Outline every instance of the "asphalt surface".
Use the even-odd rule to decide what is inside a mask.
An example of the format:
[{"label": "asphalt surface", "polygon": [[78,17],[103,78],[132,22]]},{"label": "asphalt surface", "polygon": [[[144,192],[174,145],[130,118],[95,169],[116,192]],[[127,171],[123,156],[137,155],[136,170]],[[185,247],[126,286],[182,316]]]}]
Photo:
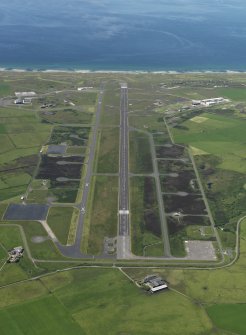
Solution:
[{"label": "asphalt surface", "polygon": [[121,84],[120,114],[120,144],[119,149],[120,153],[119,164],[119,208],[118,230],[117,249],[117,259],[129,259],[132,257],[131,250],[131,246],[129,214],[129,168],[128,166],[129,162],[129,158],[128,122],[128,91],[127,84]]},{"label": "asphalt surface", "polygon": [[119,227],[118,236],[129,236],[129,185],[128,176],[129,172],[128,163],[129,163],[128,158],[129,153],[128,132],[128,120],[127,116],[128,108],[128,90],[126,84],[122,84],[121,89],[120,114],[120,150],[119,173]]},{"label": "asphalt surface", "polygon": [[4,220],[32,220],[45,220],[47,216],[49,208],[49,206],[48,205],[38,204],[10,204],[8,207],[4,216]]},{"label": "asphalt surface", "polygon": [[89,155],[87,163],[87,168],[84,183],[84,187],[83,191],[82,200],[80,204],[80,214],[78,224],[75,241],[75,245],[77,249],[81,249],[80,248],[82,237],[83,226],[85,215],[85,211],[87,203],[89,192],[91,179],[93,174],[93,164],[95,156],[97,141],[97,137],[98,129],[100,122],[101,109],[102,103],[103,94],[102,87],[99,95],[96,115],[95,119],[95,123],[92,130],[92,138],[91,142]]},{"label": "asphalt surface", "polygon": [[97,135],[98,129],[100,122],[100,118],[102,105],[103,93],[103,86],[101,86],[98,101],[97,109],[95,117],[95,122],[92,128],[92,138],[90,146],[90,150],[88,159],[86,173],[84,181],[84,186],[82,198],[81,202],[79,205],[80,213],[79,217],[74,245],[70,246],[64,246],[57,242],[56,245],[62,254],[67,257],[76,258],[91,258],[94,256],[90,255],[82,254],[80,250],[81,243],[83,230],[84,220],[85,220],[86,208],[88,200],[90,186],[91,180],[93,173],[93,164],[95,156],[97,141]]}]

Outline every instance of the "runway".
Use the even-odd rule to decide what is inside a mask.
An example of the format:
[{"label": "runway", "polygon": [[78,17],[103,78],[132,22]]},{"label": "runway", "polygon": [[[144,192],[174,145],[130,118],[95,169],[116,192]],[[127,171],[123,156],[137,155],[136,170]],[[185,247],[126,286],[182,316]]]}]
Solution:
[{"label": "runway", "polygon": [[129,179],[128,181],[129,173],[129,151],[128,128],[128,119],[127,115],[128,111],[128,88],[126,83],[121,84],[120,114],[120,143],[119,148],[120,152],[119,167],[119,208],[118,231],[117,256],[118,259],[125,259],[129,258],[131,248],[130,243],[130,234],[129,201]]},{"label": "runway", "polygon": [[128,175],[129,171],[128,164],[129,145],[128,140],[128,121],[127,117],[128,107],[128,89],[126,84],[122,84],[121,89],[120,115],[120,149],[119,172],[119,236],[129,236],[129,186]]}]

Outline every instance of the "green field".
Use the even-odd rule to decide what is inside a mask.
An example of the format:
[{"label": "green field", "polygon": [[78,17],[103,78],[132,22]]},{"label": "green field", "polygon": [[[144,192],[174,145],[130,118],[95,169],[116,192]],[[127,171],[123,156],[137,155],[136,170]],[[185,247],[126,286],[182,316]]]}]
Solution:
[{"label": "green field", "polygon": [[245,121],[232,117],[216,115],[215,113],[204,113],[199,116],[206,118],[204,122],[199,123],[189,120],[182,123],[182,128],[173,128],[172,132],[177,143],[183,143],[204,151],[209,154],[217,155],[222,160],[218,166],[219,168],[244,173],[246,172],[246,164],[244,163],[246,156],[244,148],[245,136],[244,132],[245,130]]},{"label": "green field", "polygon": [[[193,303],[187,298],[172,291],[168,291],[155,295],[149,295],[129,282],[127,278],[116,269],[109,270],[97,269],[83,269],[62,273],[46,277],[37,282],[29,283],[31,290],[26,297],[26,303],[17,303],[24,297],[18,296],[24,293],[18,289],[20,284],[11,288],[16,291],[15,306],[10,306],[15,302],[9,301],[9,306],[0,311],[1,333],[8,334],[10,329],[17,334],[45,334],[49,333],[60,334],[85,334],[89,335],[100,334],[104,335],[125,334],[138,334],[143,335],[148,334],[179,335],[181,328],[184,335],[213,334],[211,322],[202,308]],[[44,289],[39,291],[40,298],[37,297],[37,288],[32,287],[35,283]],[[5,297],[7,289],[2,289],[2,293]]]},{"label": "green field", "polygon": [[73,213],[76,210],[72,207],[50,207],[48,215],[47,222],[54,233],[60,242],[62,244],[66,245],[67,243],[68,236],[71,222]]},{"label": "green field", "polygon": [[189,119],[189,112],[187,115],[188,120],[182,122],[175,127],[171,129],[176,143],[183,143],[191,147],[195,160],[214,218],[215,224],[223,229],[219,232],[223,247],[234,248],[235,244],[235,223],[239,217],[246,213],[245,208],[246,194],[244,186],[246,183],[245,173],[246,169],[245,157],[246,158],[244,145],[245,141],[245,120],[232,112],[217,107],[215,108],[209,108],[207,112],[198,113],[198,116],[191,115]]},{"label": "green field", "polygon": [[130,172],[132,173],[141,174],[145,174],[152,173],[153,171],[152,158],[151,153],[150,142],[149,138],[145,133],[137,132],[133,131],[135,132],[130,132]]},{"label": "green field", "polygon": [[[44,285],[41,282],[37,281],[31,281],[27,282],[24,282],[20,284],[14,284],[11,286],[5,288],[1,288],[1,292],[0,311],[1,312],[5,314],[7,310],[8,309],[3,309],[12,305],[18,305],[18,304],[22,306],[27,302],[31,300],[34,300],[48,293],[48,291]],[[26,327],[27,329],[24,331],[28,331],[29,324],[27,324]],[[6,328],[5,331],[7,331]],[[31,321],[30,324],[32,323]]]},{"label": "green field", "polygon": [[10,86],[6,83],[1,83],[0,86],[0,94],[1,98],[3,95],[3,97],[9,95],[11,91],[10,88]]},{"label": "green field", "polygon": [[[246,219],[241,224],[240,237],[240,256],[237,262],[236,262],[231,266],[218,269],[197,270],[191,269],[126,269],[127,273],[134,279],[139,280],[149,273],[158,273],[165,278],[172,288],[187,296],[198,305],[202,305],[205,309],[211,305],[229,304],[236,306],[246,303],[246,284],[245,280],[246,252]],[[243,318],[240,324],[245,323]],[[216,325],[216,318],[213,319]],[[233,323],[232,319],[228,322]],[[218,321],[221,320],[220,315]],[[241,308],[245,311],[244,307]]]},{"label": "green field", "polygon": [[116,237],[117,233],[118,217],[117,218],[118,198],[118,178],[114,177],[104,176],[97,176],[95,180],[95,187],[93,199],[91,206],[90,217],[90,221],[87,252],[90,254],[97,254],[102,253],[103,249],[103,245],[104,237]]},{"label": "green field", "polygon": [[103,128],[103,129],[99,131],[100,141],[96,172],[99,173],[118,173],[119,169],[119,129],[117,128]]},{"label": "green field", "polygon": [[118,125],[120,121],[120,117],[119,113],[120,109],[120,85],[116,83],[109,82],[108,84],[107,82],[105,93],[103,99],[103,104],[101,120],[101,125],[106,126],[116,126]]},{"label": "green field", "polygon": [[155,184],[154,178],[132,177],[130,180],[130,196],[131,204],[130,202],[131,214],[131,232],[132,252],[137,255],[143,256],[146,250],[148,255],[155,256],[159,256],[163,255],[163,248],[161,254],[160,247],[156,247],[156,243],[160,243],[160,246],[162,246],[162,237],[160,225],[159,211],[157,203]]},{"label": "green field", "polygon": [[161,132],[165,132],[165,127],[162,114],[158,113],[154,112],[156,113],[149,113],[145,115],[140,113],[138,114],[129,114],[129,122],[130,126],[134,127],[134,128],[152,133]]},{"label": "green field", "polygon": [[[28,241],[29,241],[29,246],[33,257],[39,259],[61,259],[61,257],[60,253],[59,253],[51,240],[47,238],[47,233],[39,222],[26,221],[24,222],[18,222],[23,228]],[[43,242],[39,243],[36,242],[35,239],[37,236],[45,238]]]},{"label": "green field", "polygon": [[[58,300],[53,297],[47,296],[37,301],[26,303],[20,307],[13,307],[0,311],[1,327],[1,334],[7,335],[12,333],[17,335],[28,334],[38,334],[36,335],[51,334],[58,335],[70,333],[79,335],[84,333],[80,327],[75,322],[66,309]],[[31,320],[35,320],[35,322],[31,322]]]},{"label": "green field", "polygon": [[218,328],[220,328],[240,335],[244,335],[246,332],[245,316],[246,314],[246,304],[218,304],[207,308],[207,311],[209,316]]},{"label": "green field", "polygon": [[[23,231],[26,237],[30,251],[33,257],[39,259],[61,259],[61,256],[55,247],[53,243],[48,237],[46,232],[40,223],[36,221],[18,221],[18,223],[11,221],[1,221],[0,230],[2,243],[5,247],[8,250],[15,246],[19,245],[23,245],[25,248],[25,242],[23,239]],[[29,266],[32,272],[32,267],[29,259],[27,254],[23,261],[19,263],[21,267],[25,269],[28,273]],[[37,243],[35,239],[37,237],[42,237],[43,241]]]},{"label": "green field", "polygon": [[23,108],[9,107],[2,108],[0,110],[0,121],[1,125],[0,138],[1,142],[0,157],[0,187],[1,193],[0,200],[7,200],[24,193],[35,171],[37,165],[38,159],[37,155],[41,147],[50,135],[51,127],[47,125],[41,124],[36,115],[36,111],[30,111]]},{"label": "green field", "polygon": [[[25,252],[25,256],[19,263],[12,266],[12,264],[7,264],[2,268],[0,278],[0,285],[3,285],[22,280],[26,279],[31,276],[39,272],[33,265],[33,264],[29,259]],[[23,240],[21,234],[20,228],[17,226],[6,226],[6,224],[1,221],[0,230],[1,254],[2,259],[1,266],[7,259],[7,251],[11,249],[16,246],[21,245],[25,247],[23,244]]]}]

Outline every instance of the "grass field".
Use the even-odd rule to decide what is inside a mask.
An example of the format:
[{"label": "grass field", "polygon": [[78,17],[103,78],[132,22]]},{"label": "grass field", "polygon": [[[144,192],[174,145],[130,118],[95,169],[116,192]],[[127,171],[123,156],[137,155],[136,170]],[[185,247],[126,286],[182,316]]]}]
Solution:
[{"label": "grass field", "polygon": [[[3,308],[11,306],[11,305],[24,304],[30,300],[34,300],[48,293],[48,291],[44,286],[43,284],[38,281],[32,281],[30,282],[24,282],[20,284],[15,285],[4,288],[5,289],[1,288],[1,293],[0,310],[2,313],[3,309]],[[28,331],[28,329],[25,330]]]},{"label": "grass field", "polygon": [[[35,269],[32,263],[25,252],[24,256],[18,264],[6,264],[1,271],[0,280],[0,285],[4,285],[13,282],[26,279],[32,275],[35,275],[39,270]],[[15,226],[5,226],[3,221],[2,223],[1,221],[0,230],[1,254],[5,262],[7,259],[7,250],[9,250],[16,246],[21,245],[25,247],[23,244],[23,240],[20,231],[19,227]]]},{"label": "grass field", "polygon": [[71,221],[73,213],[75,209],[72,207],[50,207],[48,215],[47,222],[54,233],[60,242],[62,244],[66,245],[68,237]]},{"label": "grass field", "polygon": [[117,128],[105,128],[101,130],[100,131],[100,141],[96,172],[99,173],[118,173],[119,169],[119,129]]},{"label": "grass field", "polygon": [[42,145],[48,138],[50,134],[51,127],[47,125],[41,124],[36,115],[35,111],[28,111],[23,108],[9,107],[2,108],[0,110],[0,121],[1,125],[0,138],[1,142],[0,157],[0,187],[1,193],[0,200],[7,200],[24,193],[28,184],[29,183],[37,165],[38,157],[37,155]]},{"label": "grass field", "polygon": [[218,95],[223,96],[223,97],[231,99],[233,101],[237,101],[235,102],[242,101],[246,101],[246,93],[245,88],[233,87],[235,88],[229,87],[231,88],[221,88],[216,90],[217,93],[218,91]]},{"label": "grass field", "polygon": [[186,121],[171,130],[177,143],[184,143],[190,146],[193,153],[195,147],[195,159],[199,173],[202,179],[203,185],[217,226],[221,226],[223,230],[219,232],[223,246],[226,248],[234,248],[235,244],[235,223],[238,218],[246,213],[245,209],[246,193],[244,187],[246,182],[245,175],[246,170],[244,142],[245,142],[245,120],[226,111],[225,115],[220,115],[220,111],[224,110],[217,107],[199,115],[203,122],[195,122],[197,116]]},{"label": "grass field", "polygon": [[[54,297],[47,296],[37,301],[25,303],[21,308],[17,306],[0,311],[1,327],[1,334],[7,335],[11,333],[16,335],[29,334],[38,335],[49,334],[60,335],[70,333],[80,335],[84,333],[77,323],[76,324],[64,306]],[[35,322],[31,322],[31,320],[35,320]]]},{"label": "grass field", "polygon": [[177,257],[182,257],[186,256],[185,246],[184,243],[185,237],[186,237],[184,232],[182,231],[172,235],[170,234],[169,233],[170,249],[172,256]]},{"label": "grass field", "polygon": [[[158,243],[162,242],[159,213],[156,196],[156,192],[155,188],[154,179],[152,178],[132,177],[130,180],[130,202],[131,214],[131,230],[132,252],[137,255],[144,256],[145,247]],[[151,247],[147,249],[147,253],[149,253],[153,256],[160,256],[160,248]]]},{"label": "grass field", "polygon": [[88,247],[87,252],[90,254],[95,254],[102,253],[103,249],[103,245],[104,237],[115,237],[117,234],[117,230],[118,218],[117,214],[118,204],[118,177],[100,176],[96,176],[94,196],[91,209],[90,218],[90,223],[88,243]]},{"label": "grass field", "polygon": [[106,87],[106,88],[103,100],[103,104],[101,120],[100,119],[101,125],[105,125],[107,126],[109,125],[116,126],[119,124],[120,120],[120,87],[119,83],[111,82],[109,82]]},{"label": "grass field", "polygon": [[246,251],[246,219],[241,224],[240,237],[240,256],[237,262],[231,266],[219,269],[198,270],[190,269],[178,269],[174,270],[170,269],[127,269],[126,272],[136,279],[140,279],[149,273],[159,273],[167,280],[171,287],[190,297],[194,302],[201,304],[238,304],[246,302],[246,290],[245,273],[246,257],[245,259]]},{"label": "grass field", "polygon": [[159,273],[169,284],[172,288],[185,295],[198,306],[202,306],[207,310],[211,320],[214,324],[213,330],[209,334],[213,334],[213,331],[217,334],[224,334],[224,329],[230,334],[245,334],[245,321],[246,285],[245,281],[246,249],[246,218],[241,224],[240,254],[240,258],[234,265],[220,269],[189,270],[153,269],[127,269],[126,272],[134,279],[139,280],[148,274],[155,273]]},{"label": "grass field", "polygon": [[5,204],[0,204],[0,220],[2,220],[2,218],[7,208],[7,205]]},{"label": "grass field", "polygon": [[145,115],[141,114],[142,113],[137,114],[133,113],[135,114],[129,114],[129,125],[137,129],[147,131],[151,133],[164,132],[165,132],[166,129],[163,121],[163,117],[162,114],[158,113],[153,113],[151,114],[149,113]]},{"label": "grass field", "polygon": [[[18,288],[22,285],[17,285],[11,288],[15,293],[15,300],[8,302],[8,308],[0,310],[1,333],[8,334],[8,330],[12,329],[17,334],[45,334],[49,333],[60,334],[84,334],[89,335],[100,334],[104,335],[125,334],[134,334],[145,335],[150,334],[179,335],[181,328],[184,335],[206,335],[216,334],[212,329],[212,324],[203,309],[193,303],[187,298],[172,291],[168,291],[155,295],[149,295],[129,282],[127,278],[116,269],[109,270],[97,269],[83,269],[62,273],[46,277],[38,281],[33,282],[23,285],[23,289],[30,285],[30,291],[26,296],[26,303],[22,304],[23,298],[23,291]],[[3,297],[7,296],[8,288],[2,290]],[[39,292],[36,291],[40,285]]]},{"label": "grass field", "polygon": [[39,222],[25,221],[27,222],[18,222],[23,228],[25,232],[27,239],[29,242],[29,246],[33,257],[39,259],[61,259],[61,255],[60,254],[55,247],[53,243],[50,239],[46,239],[41,243],[36,243],[34,239],[32,239],[38,236],[47,238],[47,233]]},{"label": "grass field", "polygon": [[[61,259],[61,256],[55,248],[53,243],[49,240],[46,232],[40,223],[35,221],[20,221],[16,222],[12,221],[1,221],[0,230],[0,240],[7,251],[15,246],[21,245],[25,247],[20,227],[22,227],[26,237],[31,253],[34,258],[45,259]],[[32,263],[28,257],[26,253],[25,256],[18,265],[22,269],[30,275],[34,270]],[[39,243],[35,242],[35,237],[39,237],[44,238],[43,242]],[[0,275],[0,279],[4,278]],[[3,271],[1,274],[5,273]]]},{"label": "grass field", "polygon": [[11,91],[10,88],[10,86],[6,83],[1,83],[0,86],[0,94],[1,98],[3,95],[3,97],[9,95]]},{"label": "grass field", "polygon": [[206,152],[217,156],[221,158],[221,161],[218,167],[222,169],[231,170],[244,173],[246,172],[246,167],[245,160],[246,156],[244,148],[245,134],[244,136],[245,125],[245,121],[231,117],[227,117],[209,113],[203,113],[201,116],[206,118],[206,122],[198,123],[191,121],[186,121],[181,125],[185,127],[184,129],[173,128],[172,132],[177,143],[184,143],[195,147]]},{"label": "grass field", "polygon": [[161,242],[157,242],[146,246],[145,247],[143,251],[144,256],[148,257],[152,257],[163,256],[164,244]]},{"label": "grass field", "polygon": [[220,328],[237,334],[242,335],[246,334],[246,325],[245,321],[246,309],[246,303],[244,304],[220,304],[211,306],[207,308],[207,311],[209,316],[218,328]]},{"label": "grass field", "polygon": [[133,131],[135,132],[130,132],[130,172],[132,173],[141,174],[145,174],[152,173],[153,171],[152,158],[150,150],[150,143],[149,138],[146,134],[139,132],[137,132]]}]

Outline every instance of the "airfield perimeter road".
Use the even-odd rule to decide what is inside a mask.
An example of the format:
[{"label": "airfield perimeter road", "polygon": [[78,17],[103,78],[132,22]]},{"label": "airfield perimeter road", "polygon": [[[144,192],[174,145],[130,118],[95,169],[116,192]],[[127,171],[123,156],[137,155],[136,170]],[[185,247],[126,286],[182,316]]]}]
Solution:
[{"label": "airfield perimeter road", "polygon": [[87,163],[86,173],[84,181],[84,186],[82,198],[80,205],[79,203],[80,213],[76,233],[75,241],[74,245],[70,246],[64,246],[57,242],[56,245],[62,254],[67,257],[76,258],[91,258],[91,255],[85,255],[81,253],[80,249],[82,237],[84,221],[86,212],[85,213],[89,192],[91,179],[93,172],[93,165],[96,149],[98,128],[100,123],[100,119],[102,104],[103,95],[104,91],[103,84],[100,88],[100,93],[98,99],[97,111],[96,111],[94,127],[93,125],[92,130],[92,139],[91,141],[89,155]]},{"label": "airfield perimeter road", "polygon": [[127,84],[123,83],[125,84],[121,84],[120,116],[120,145],[119,174],[119,217],[118,234],[117,257],[119,259],[127,259],[130,252],[130,238],[129,215],[129,166],[128,168],[129,161],[128,156],[129,158],[128,123],[128,91]]}]

